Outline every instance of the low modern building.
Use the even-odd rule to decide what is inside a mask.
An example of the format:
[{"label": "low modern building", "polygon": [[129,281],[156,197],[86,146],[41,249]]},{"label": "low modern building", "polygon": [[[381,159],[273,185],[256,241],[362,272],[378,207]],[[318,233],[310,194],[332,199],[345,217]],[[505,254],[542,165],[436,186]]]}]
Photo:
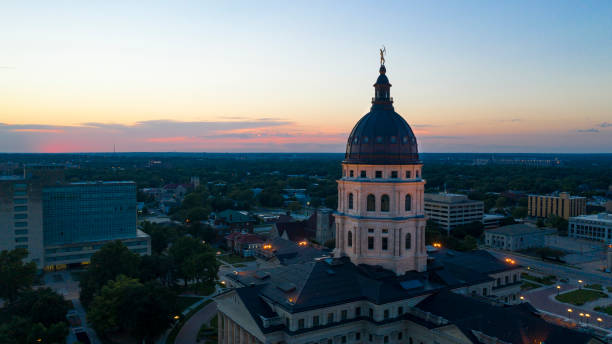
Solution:
[{"label": "low modern building", "polygon": [[484,214],[482,220],[483,226],[485,230],[492,229],[500,227],[506,216],[498,214]]},{"label": "low modern building", "polygon": [[612,244],[612,213],[602,213],[594,215],[583,215],[569,218],[568,236],[576,238],[586,239],[600,241],[608,244]]},{"label": "low modern building", "polygon": [[439,193],[435,194],[431,193],[424,193],[424,205],[425,215],[431,220],[435,222],[442,228],[449,231],[458,226],[468,224],[474,222],[482,222],[484,213],[484,202],[475,200],[471,200],[465,195],[459,194]]},{"label": "low modern building", "polygon": [[542,229],[524,224],[514,224],[485,231],[485,244],[490,247],[500,249],[514,251],[537,247],[543,247],[545,244],[545,236],[556,234],[556,230],[552,229]]},{"label": "low modern building", "polygon": [[566,192],[562,192],[557,195],[528,195],[528,216],[544,218],[554,215],[567,219],[574,216],[578,216],[586,213],[586,197],[572,196]]}]

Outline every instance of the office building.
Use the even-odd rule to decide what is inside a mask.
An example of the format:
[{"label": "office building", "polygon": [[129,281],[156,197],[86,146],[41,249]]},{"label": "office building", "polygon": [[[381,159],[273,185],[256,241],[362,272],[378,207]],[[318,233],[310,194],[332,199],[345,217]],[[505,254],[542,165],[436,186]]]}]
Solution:
[{"label": "office building", "polygon": [[87,263],[92,254],[109,241],[120,240],[132,251],[139,254],[150,254],[150,237],[137,229],[136,194],[136,184],[132,182],[79,182],[47,187],[43,191],[43,218],[45,257],[45,266],[56,268],[66,265]]},{"label": "office building", "polygon": [[444,193],[428,193],[424,195],[425,216],[431,220],[438,224],[443,229],[449,231],[456,227],[474,222],[482,222],[484,214],[484,202],[475,200],[470,200],[467,195]]},{"label": "office building", "polygon": [[567,219],[574,216],[578,216],[586,213],[586,197],[572,196],[566,192],[562,192],[557,195],[528,195],[528,216],[544,218],[554,215]]},{"label": "office building", "polygon": [[139,254],[150,254],[150,237],[137,229],[136,216],[136,186],[134,182],[89,182],[65,183],[63,166],[51,165],[27,165],[22,176],[0,176],[0,250],[11,250],[17,248],[24,248],[28,250],[28,260],[34,261],[40,269],[46,268],[53,269],[62,268],[70,264],[86,264],[93,253],[105,244],[113,240],[120,240],[132,251]]},{"label": "office building", "polygon": [[23,248],[28,250],[28,260],[36,263],[39,269],[44,266],[43,247],[42,192],[44,186],[64,182],[63,167],[52,165],[31,165],[20,175],[0,176],[0,250],[11,250],[17,248]]},{"label": "office building", "polygon": [[576,238],[594,240],[603,242],[607,244],[612,244],[612,214],[608,213],[602,213],[594,215],[582,215],[570,218],[569,221],[568,236]]},{"label": "office building", "polygon": [[218,344],[277,343],[298,344],[393,343],[463,344],[472,343],[521,343],[534,341],[552,343],[601,343],[589,335],[548,323],[529,304],[520,304],[521,267],[512,262],[498,260],[486,251],[457,252],[443,249],[428,256],[425,247],[425,221],[423,191],[425,182],[422,178],[416,139],[406,121],[394,111],[385,65],[381,65],[371,111],[360,120],[350,134],[342,167],[342,177],[338,182],[338,208],[335,214],[336,230],[336,247],[333,258],[323,258],[249,271],[236,271],[221,277],[222,283],[230,288],[215,297],[218,311]]}]

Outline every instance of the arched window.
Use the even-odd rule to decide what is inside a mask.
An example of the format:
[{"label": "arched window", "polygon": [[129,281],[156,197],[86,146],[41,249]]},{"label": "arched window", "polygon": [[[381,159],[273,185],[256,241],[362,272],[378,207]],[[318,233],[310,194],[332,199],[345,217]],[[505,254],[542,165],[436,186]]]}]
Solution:
[{"label": "arched window", "polygon": [[348,200],[348,207],[349,209],[353,209],[353,205],[354,197],[352,193],[349,193]]},{"label": "arched window", "polygon": [[381,198],[381,211],[384,212],[388,212],[390,208],[390,204],[389,197],[388,195],[383,195]]},{"label": "arched window", "polygon": [[409,194],[408,193],[405,197],[405,211],[410,211],[411,209],[411,195]]},{"label": "arched window", "polygon": [[405,242],[405,249],[411,249],[411,233],[407,233],[406,235]]},{"label": "arched window", "polygon": [[367,197],[367,211],[375,211],[375,196],[371,194],[370,193]]},{"label": "arched window", "polygon": [[352,232],[350,231],[348,231],[347,240],[348,247],[352,247]]}]

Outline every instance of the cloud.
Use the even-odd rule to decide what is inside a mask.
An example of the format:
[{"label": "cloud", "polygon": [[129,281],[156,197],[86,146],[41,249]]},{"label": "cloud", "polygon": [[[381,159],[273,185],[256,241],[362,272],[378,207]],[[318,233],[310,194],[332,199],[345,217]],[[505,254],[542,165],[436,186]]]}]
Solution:
[{"label": "cloud", "polygon": [[604,122],[600,124],[599,123],[599,127],[604,128],[612,127],[612,123]]},{"label": "cloud", "polygon": [[514,123],[521,122],[524,120],[520,118],[515,118],[511,119],[502,119],[497,122],[512,122]]},{"label": "cloud", "polygon": [[429,124],[412,124],[411,126],[415,128],[425,128],[438,127],[437,125]]},{"label": "cloud", "polygon": [[419,139],[425,139],[423,140],[432,139],[464,139],[464,137],[456,136],[438,136],[434,135],[428,136],[422,135],[424,136],[420,136]]},{"label": "cloud", "polygon": [[599,131],[599,130],[595,128],[591,128],[589,129],[580,129],[576,130],[576,132],[581,133],[598,133]]},{"label": "cloud", "polygon": [[211,152],[284,151],[288,147],[304,145],[302,150],[314,151],[314,147],[340,147],[345,144],[348,133],[322,133],[314,129],[308,130],[282,118],[261,118],[257,119],[206,121],[177,121],[169,119],[145,121],[129,124],[87,122],[76,125],[12,124],[0,123],[0,149],[5,152],[110,152],[115,144],[118,151],[206,151]]}]

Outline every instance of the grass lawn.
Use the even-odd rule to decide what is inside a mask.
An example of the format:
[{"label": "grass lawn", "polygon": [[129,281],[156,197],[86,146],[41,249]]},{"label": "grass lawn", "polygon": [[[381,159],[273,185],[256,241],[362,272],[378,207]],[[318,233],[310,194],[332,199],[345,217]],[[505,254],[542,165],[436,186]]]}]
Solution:
[{"label": "grass lawn", "polygon": [[523,282],[521,286],[521,290],[527,290],[534,289],[539,287],[541,286],[530,282]]},{"label": "grass lawn", "polygon": [[585,288],[599,290],[599,291],[603,291],[603,288],[601,284],[589,284],[585,285]]},{"label": "grass lawn", "polygon": [[177,304],[178,308],[181,312],[199,300],[201,299],[197,297],[185,296],[178,296],[177,299]]},{"label": "grass lawn", "polygon": [[228,255],[218,257],[224,261],[230,264],[240,263],[253,261],[256,259],[253,257],[246,257],[244,258],[238,255],[232,254]]},{"label": "grass lawn", "polygon": [[605,306],[598,306],[594,308],[597,311],[602,312],[607,314],[612,315],[612,305],[609,305]]},{"label": "grass lawn", "polygon": [[612,292],[612,287],[606,287],[606,288],[608,292]]},{"label": "grass lawn", "polygon": [[522,273],[521,275],[522,279],[527,280],[546,285],[551,285],[555,283],[557,278],[553,275],[548,275],[544,277],[537,277],[526,273]]},{"label": "grass lawn", "polygon": [[582,305],[588,302],[596,300],[600,298],[605,298],[609,296],[601,291],[590,290],[584,289],[580,289],[576,290],[556,296],[555,298],[559,301],[572,304],[578,306]]}]

